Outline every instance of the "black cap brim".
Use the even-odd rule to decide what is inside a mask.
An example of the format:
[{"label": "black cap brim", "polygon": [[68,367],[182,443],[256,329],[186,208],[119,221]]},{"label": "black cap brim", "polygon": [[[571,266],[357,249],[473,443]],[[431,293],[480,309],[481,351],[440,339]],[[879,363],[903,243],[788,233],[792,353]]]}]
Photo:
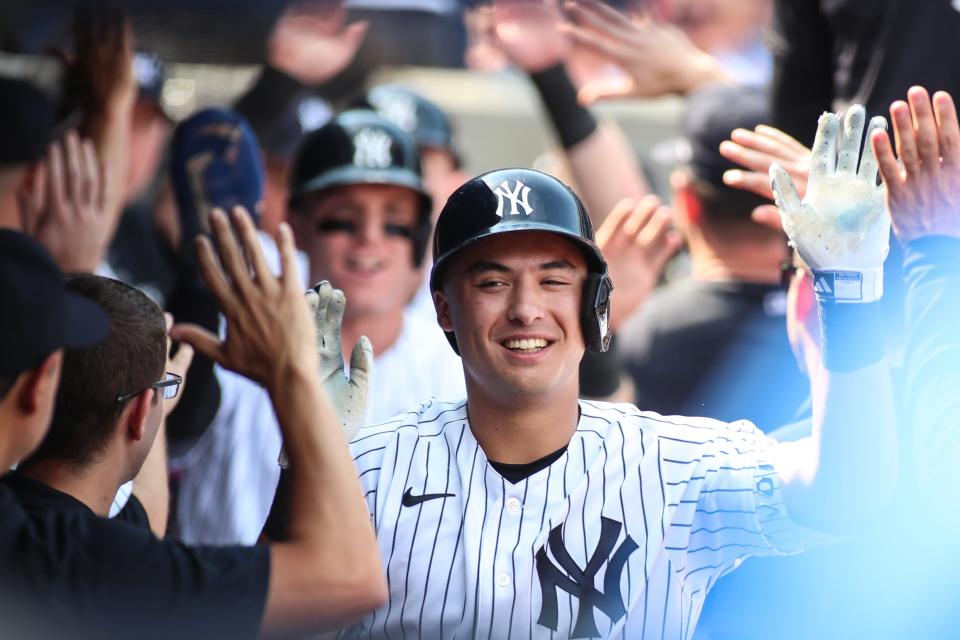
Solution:
[{"label": "black cap brim", "polygon": [[63,346],[67,348],[79,348],[91,346],[104,340],[108,336],[110,328],[110,320],[104,311],[95,303],[87,298],[67,291],[65,295],[66,316],[64,326]]}]

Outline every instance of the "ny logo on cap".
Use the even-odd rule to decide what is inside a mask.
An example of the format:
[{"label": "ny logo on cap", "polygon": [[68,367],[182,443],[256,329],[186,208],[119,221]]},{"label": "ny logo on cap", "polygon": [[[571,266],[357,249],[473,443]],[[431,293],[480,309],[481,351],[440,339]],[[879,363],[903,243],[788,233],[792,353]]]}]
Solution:
[{"label": "ny logo on cap", "polygon": [[393,163],[390,151],[392,139],[384,130],[370,128],[360,130],[354,137],[354,151],[353,164],[357,166],[376,169],[388,168]]},{"label": "ny logo on cap", "polygon": [[503,210],[504,206],[504,197],[510,201],[510,210],[509,215],[519,215],[518,206],[524,210],[524,214],[528,216],[533,215],[533,210],[529,203],[528,199],[531,189],[518,180],[515,180],[512,191],[506,179],[493,191],[498,198],[497,216],[502,218],[504,214]]}]

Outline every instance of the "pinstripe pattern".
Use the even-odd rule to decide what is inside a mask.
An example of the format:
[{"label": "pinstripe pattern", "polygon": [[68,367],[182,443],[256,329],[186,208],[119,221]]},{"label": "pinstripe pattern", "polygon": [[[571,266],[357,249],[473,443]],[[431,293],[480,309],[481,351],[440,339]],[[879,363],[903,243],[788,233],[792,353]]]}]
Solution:
[{"label": "pinstripe pattern", "polygon": [[[465,403],[431,403],[388,424],[363,429],[351,446],[390,580],[390,602],[353,627],[340,631],[340,637],[509,638],[569,637],[593,624],[600,637],[686,639],[693,633],[705,594],[716,579],[746,556],[796,550],[818,539],[790,522],[782,506],[775,472],[764,463],[763,452],[773,442],[747,422],[727,424],[705,419],[667,418],[629,406],[583,402],[579,426],[565,453],[551,465],[517,484],[508,483],[491,467],[469,429]],[[405,507],[400,499],[408,488],[415,494],[455,494]],[[542,584],[541,575],[551,575],[551,564],[568,588]],[[604,555],[596,551],[604,539],[610,552]],[[615,607],[618,589],[626,612]],[[554,611],[544,598],[557,595]],[[583,598],[596,597],[593,606],[583,606]],[[567,571],[572,561],[581,578]]]}]

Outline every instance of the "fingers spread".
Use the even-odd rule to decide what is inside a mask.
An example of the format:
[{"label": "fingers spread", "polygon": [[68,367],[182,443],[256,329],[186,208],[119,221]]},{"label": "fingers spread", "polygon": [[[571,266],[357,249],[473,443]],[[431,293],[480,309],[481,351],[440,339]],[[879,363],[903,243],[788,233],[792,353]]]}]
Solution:
[{"label": "fingers spread", "polygon": [[897,153],[908,175],[916,175],[920,167],[920,163],[910,107],[904,101],[895,101],[890,108],[890,112],[893,123],[895,142]]},{"label": "fingers spread", "polygon": [[217,301],[221,311],[226,316],[230,317],[236,312],[237,302],[224,272],[213,250],[211,243],[206,237],[198,236],[195,242],[197,248],[198,262],[203,280]]},{"label": "fingers spread", "polygon": [[771,189],[774,195],[774,199],[783,216],[786,217],[793,213],[797,212],[801,209],[802,204],[792,179],[780,165],[775,163],[770,169],[770,173]]},{"label": "fingers spread", "polygon": [[934,94],[933,99],[934,112],[938,126],[940,151],[944,167],[954,169],[960,168],[960,127],[954,102],[949,94],[941,91]]},{"label": "fingers spread", "polygon": [[842,134],[836,168],[837,173],[843,173],[852,174],[856,172],[862,144],[865,119],[865,111],[863,105],[855,104],[848,108],[844,118]]},{"label": "fingers spread", "polygon": [[811,159],[811,174],[810,179],[811,189],[823,177],[834,173],[836,165],[837,141],[840,130],[839,120],[836,114],[827,112],[820,116]]},{"label": "fingers spread", "polygon": [[169,335],[173,340],[190,346],[198,352],[220,364],[225,366],[223,344],[215,335],[204,328],[194,324],[185,323],[174,325],[171,329]]},{"label": "fingers spread", "polygon": [[724,184],[739,189],[751,192],[764,197],[772,199],[772,195],[769,176],[766,170],[762,172],[754,171],[728,170],[723,175]]},{"label": "fingers spread", "polygon": [[936,122],[928,93],[924,88],[914,86],[908,92],[908,98],[916,133],[917,149],[921,161],[928,172],[938,172],[940,154]]},{"label": "fingers spread", "polygon": [[351,355],[350,366],[350,377],[352,382],[359,386],[367,384],[369,377],[374,365],[373,362],[374,357],[372,345],[367,336],[361,336],[357,343],[354,347]]},{"label": "fingers spread", "polygon": [[619,201],[611,211],[596,232],[596,240],[598,245],[602,248],[606,247],[611,242],[615,242],[621,233],[622,228],[636,204],[631,198],[626,198]]},{"label": "fingers spread", "polygon": [[872,184],[876,184],[877,176],[877,162],[874,147],[871,141],[875,132],[880,131],[885,133],[887,128],[887,122],[885,118],[881,116],[874,116],[870,121],[863,153],[860,163],[858,174],[860,178],[868,181]]},{"label": "fingers spread", "polygon": [[276,281],[267,263],[258,239],[255,227],[249,215],[244,208],[238,206],[233,209],[232,214],[233,224],[239,235],[242,243],[245,255],[252,267],[255,280],[263,287],[272,287]]}]

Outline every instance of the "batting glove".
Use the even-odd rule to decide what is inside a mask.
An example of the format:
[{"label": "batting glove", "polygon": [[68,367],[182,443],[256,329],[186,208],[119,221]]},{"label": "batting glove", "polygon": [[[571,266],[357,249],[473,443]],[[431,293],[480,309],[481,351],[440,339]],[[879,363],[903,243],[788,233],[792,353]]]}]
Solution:
[{"label": "batting glove", "polygon": [[890,217],[883,203],[882,187],[877,184],[877,165],[869,140],[872,130],[887,127],[886,121],[881,115],[871,119],[861,157],[865,112],[862,105],[853,105],[847,111],[842,125],[838,114],[826,113],[820,117],[812,154],[810,177],[805,196],[802,202],[789,175],[777,163],[770,167],[771,186],[783,225],[791,244],[814,273],[816,294],[819,300],[843,303],[864,303],[878,301],[882,295],[882,266],[889,250]]},{"label": "batting glove", "polygon": [[[362,336],[354,347],[351,356],[349,374],[345,369],[341,341],[341,327],[346,301],[343,292],[335,288],[327,281],[322,281],[306,293],[307,302],[313,314],[319,355],[319,375],[325,391],[339,417],[344,434],[349,443],[364,423],[367,407],[369,377],[373,367],[373,349],[368,337]],[[281,449],[278,463],[286,469],[287,461],[285,450]]]}]

